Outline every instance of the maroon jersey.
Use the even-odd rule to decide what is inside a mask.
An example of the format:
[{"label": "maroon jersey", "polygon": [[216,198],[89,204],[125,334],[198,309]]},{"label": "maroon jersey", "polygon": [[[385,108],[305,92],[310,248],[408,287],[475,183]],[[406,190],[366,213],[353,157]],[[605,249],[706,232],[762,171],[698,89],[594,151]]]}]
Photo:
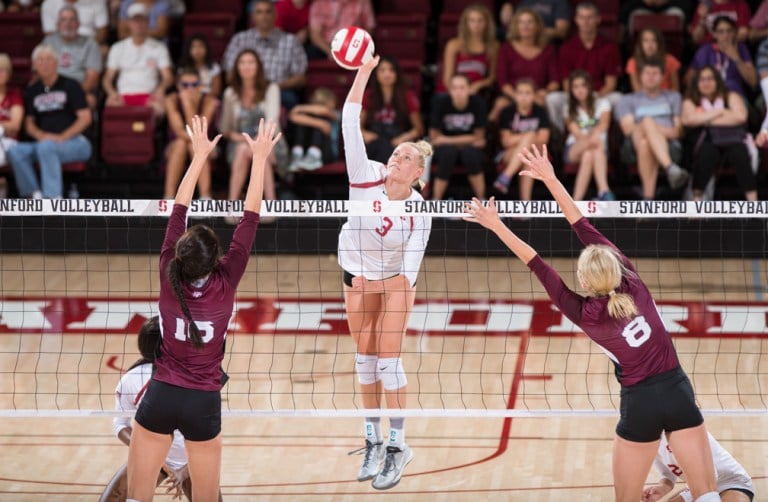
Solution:
[{"label": "maroon jersey", "polygon": [[169,219],[160,256],[160,286],[159,309],[162,338],[161,355],[156,361],[155,379],[179,387],[209,391],[219,391],[222,386],[221,362],[224,354],[224,343],[229,322],[233,312],[235,292],[247,265],[259,220],[258,213],[245,211],[244,216],[234,232],[229,250],[205,282],[199,288],[189,284],[182,284],[183,294],[192,316],[203,338],[204,346],[196,349],[188,338],[188,322],[175,295],[167,274],[168,265],[175,256],[175,246],[178,239],[186,230],[186,219],[187,207],[176,204]]},{"label": "maroon jersey", "polygon": [[[607,310],[608,296],[596,297],[583,297],[568,288],[554,269],[547,264],[537,254],[528,264],[529,268],[535,273],[554,303],[568,319],[577,325],[608,354],[615,364],[617,377],[623,386],[630,386],[638,383],[649,377],[674,369],[680,365],[671,338],[664,325],[651,294],[638,276],[632,262],[619,252],[625,265],[634,275],[623,278],[617,292],[629,294],[633,298],[639,313],[632,319],[615,319],[610,317]],[[591,225],[584,217],[572,226],[583,245],[598,244],[606,245],[618,250],[611,242]]]}]

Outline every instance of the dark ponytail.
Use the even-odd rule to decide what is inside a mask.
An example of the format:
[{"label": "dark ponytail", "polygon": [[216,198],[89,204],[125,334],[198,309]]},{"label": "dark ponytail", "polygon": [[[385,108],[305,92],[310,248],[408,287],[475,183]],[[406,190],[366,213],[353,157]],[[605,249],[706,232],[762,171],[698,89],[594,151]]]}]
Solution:
[{"label": "dark ponytail", "polygon": [[188,322],[188,330],[190,338],[194,347],[199,348],[203,346],[202,338],[198,329],[192,318],[191,313],[184,297],[182,289],[182,265],[180,259],[176,258],[169,264],[168,276],[173,289],[174,294],[178,300],[182,311]]}]

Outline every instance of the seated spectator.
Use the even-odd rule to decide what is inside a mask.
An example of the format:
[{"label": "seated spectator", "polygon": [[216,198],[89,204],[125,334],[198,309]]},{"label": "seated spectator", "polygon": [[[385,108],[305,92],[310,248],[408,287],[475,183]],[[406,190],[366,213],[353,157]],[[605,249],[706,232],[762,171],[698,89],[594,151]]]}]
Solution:
[{"label": "seated spectator", "polygon": [[485,199],[485,176],[484,172],[485,158],[484,149],[486,144],[485,137],[485,129],[487,114],[484,102],[480,97],[470,94],[470,81],[465,75],[454,75],[450,82],[448,95],[442,96],[437,102],[431,113],[429,134],[430,142],[434,148],[433,164],[437,171],[432,184],[432,199],[441,200],[446,192],[452,172],[456,166],[463,165],[468,171],[468,179],[475,196],[481,199]]},{"label": "seated spectator", "polygon": [[[24,113],[23,99],[20,90],[8,86],[12,73],[12,67],[11,60],[7,54],[0,53],[0,166],[7,165],[6,151],[14,145],[21,129]],[[7,182],[4,176],[0,176],[0,198],[7,198]]]},{"label": "seated spectator", "polygon": [[629,166],[636,163],[642,186],[642,197],[646,200],[655,199],[657,178],[660,166],[665,170],[670,187],[675,190],[683,187],[690,175],[677,164],[682,158],[682,148],[680,142],[680,113],[681,99],[680,94],[674,91],[666,91],[661,88],[664,71],[664,60],[649,60],[638,66],[641,89],[636,92],[623,96],[615,109],[615,114],[625,138],[622,148],[622,161]]},{"label": "seated spectator", "polygon": [[43,0],[10,0],[8,3],[7,12],[35,12],[39,11]]},{"label": "seated spectator", "polygon": [[197,34],[191,36],[185,41],[179,64],[179,68],[192,68],[196,69],[200,78],[200,91],[205,94],[210,94],[217,98],[221,95],[223,88],[223,80],[222,71],[220,65],[212,60],[209,44],[205,36]]},{"label": "seated spectator", "polygon": [[654,14],[659,15],[674,16],[680,18],[680,28],[687,27],[691,15],[689,2],[685,0],[631,0],[629,1],[622,1],[618,19],[620,31],[619,40],[624,40],[627,33],[631,34],[635,34],[634,19],[636,15],[641,15]]},{"label": "seated spectator", "polygon": [[721,166],[726,165],[735,168],[738,182],[745,194],[746,200],[757,201],[757,186],[747,146],[747,111],[742,97],[727,88],[718,71],[713,66],[705,66],[695,72],[682,107],[682,123],[688,130],[691,141],[692,157],[691,167],[693,178],[692,187],[694,200],[701,200],[708,184]]},{"label": "seated spectator", "polygon": [[76,10],[78,22],[77,34],[92,38],[100,45],[106,45],[109,18],[106,1],[80,0],[45,0],[42,5],[41,10],[42,30],[47,35],[53,34],[59,29],[60,17],[60,12],[63,7],[71,7]]},{"label": "seated spectator", "polygon": [[[128,9],[129,23],[131,36],[113,44],[108,54],[107,67],[101,83],[107,95],[106,106],[151,106],[159,116],[164,113],[165,90],[173,84],[173,78],[169,54],[166,45],[148,35],[148,10],[143,3],[135,3]],[[117,75],[117,86],[113,82]]]},{"label": "seated spectator", "polygon": [[464,74],[470,79],[470,93],[475,94],[480,93],[489,101],[496,78],[496,68],[499,45],[495,37],[495,27],[493,18],[489,10],[484,6],[477,4],[468,6],[462,13],[458,25],[458,36],[450,39],[445,46],[442,62],[442,78],[437,81],[437,90],[440,94],[446,92],[451,77],[455,74]]},{"label": "seated spectator", "polygon": [[580,164],[574,184],[573,193],[574,200],[583,200],[593,176],[597,187],[597,200],[616,200],[609,187],[607,178],[608,164],[608,131],[611,119],[611,105],[606,99],[595,96],[589,74],[582,70],[576,70],[569,76],[569,102],[566,110],[565,123],[568,134],[565,145],[564,162],[571,164]]},{"label": "seated spectator", "polygon": [[632,89],[635,92],[640,89],[640,85],[636,70],[638,63],[640,64],[650,59],[662,59],[665,64],[665,70],[664,79],[662,83],[662,89],[680,92],[679,72],[681,65],[678,59],[674,56],[666,52],[665,42],[663,37],[657,28],[645,28],[638,33],[635,47],[634,54],[627,62],[625,71],[629,75],[631,83]]},{"label": "seated spectator", "polygon": [[699,2],[689,29],[693,42],[700,45],[712,41],[715,29],[715,21],[719,18],[724,16],[729,18],[734,22],[736,41],[743,42],[747,40],[751,15],[750,7],[745,0],[711,0]]},{"label": "seated spectator", "polygon": [[[535,84],[531,79],[521,79],[516,82],[514,89],[514,102],[505,108],[501,113],[499,124],[500,138],[503,151],[502,161],[505,165],[503,172],[499,174],[494,184],[494,188],[502,194],[507,194],[512,177],[521,169],[522,164],[519,154],[525,149],[534,144],[540,145],[548,143],[550,134],[549,127],[549,122],[546,110],[535,102],[536,89]],[[531,200],[534,180],[529,177],[519,177],[519,190],[520,200]]]},{"label": "seated spectator", "polygon": [[567,78],[575,69],[583,69],[589,73],[598,96],[608,99],[614,109],[622,95],[616,91],[617,81],[622,69],[622,63],[618,48],[615,42],[610,41],[599,34],[600,15],[596,6],[592,3],[584,2],[577,5],[575,11],[575,23],[578,31],[559,48],[559,74],[563,81],[564,92],[552,92],[547,95],[546,102],[551,123],[560,132],[564,130],[563,117],[568,97]]},{"label": "seated spectator", "polygon": [[79,28],[78,12],[74,7],[65,6],[59,10],[58,16],[57,31],[45,37],[42,44],[52,46],[59,56],[58,67],[59,74],[79,82],[82,87],[89,105],[93,109],[96,105],[99,81],[99,77],[102,70],[102,58],[99,46],[92,37],[79,34]]},{"label": "seated spectator", "polygon": [[305,45],[308,41],[308,25],[310,4],[310,0],[276,0],[275,4],[276,12],[276,26],[286,32],[295,35],[301,45]]},{"label": "seated spectator", "polygon": [[375,18],[371,0],[313,0],[310,5],[309,20],[309,44],[307,48],[307,52],[310,59],[332,59],[331,55],[330,42],[338,30],[350,26],[356,26],[364,29],[371,33],[375,27]]},{"label": "seated spectator", "polygon": [[289,166],[289,171],[314,170],[339,159],[338,145],[340,121],[340,115],[335,94],[329,89],[321,87],[314,90],[308,104],[300,104],[291,109],[289,116],[289,122],[293,130],[293,146],[291,152],[291,162]]},{"label": "seated spectator", "polygon": [[768,0],[762,0],[749,23],[749,28],[748,39],[754,43],[758,43],[768,37]]},{"label": "seated spectator", "polygon": [[[25,133],[34,141],[23,141],[12,146],[6,153],[13,169],[20,197],[43,198],[61,198],[63,193],[62,163],[87,161],[91,155],[91,144],[82,133],[91,125],[92,118],[82,87],[75,81],[58,74],[57,67],[58,56],[52,46],[38,45],[32,53],[32,63],[39,79],[24,90],[25,121],[24,125]],[[35,171],[35,162],[40,165],[40,181],[38,181]]]},{"label": "seated spectator", "polygon": [[[252,135],[257,130],[260,119],[279,122],[280,110],[280,91],[277,84],[266,79],[265,70],[260,58],[256,52],[250,49],[246,49],[237,56],[229,79],[230,85],[225,89],[222,102],[219,131],[228,142],[226,160],[231,167],[228,200],[239,200],[249,172],[252,152],[242,133]],[[275,162],[274,151],[265,170],[264,189],[264,198],[268,200],[276,200],[276,191],[274,177]]]},{"label": "seated spectator", "polygon": [[[517,3],[517,8],[528,8],[537,13],[540,17],[543,23],[544,29],[544,36],[547,42],[560,41],[564,40],[567,36],[570,29],[571,13],[571,6],[569,0],[523,0]],[[512,2],[504,2],[499,10],[501,23],[504,30],[507,32],[514,13],[514,8]]]},{"label": "seated spectator", "polygon": [[398,62],[394,58],[382,57],[375,70],[375,76],[363,98],[361,120],[363,137],[365,142],[368,158],[386,164],[396,146],[404,141],[416,141],[424,135],[424,125],[421,117],[419,100],[416,94],[407,88]]},{"label": "seated spectator", "polygon": [[748,98],[748,91],[756,86],[758,81],[756,70],[749,51],[745,44],[736,41],[736,25],[730,17],[720,16],[713,22],[715,42],[701,45],[694,56],[686,76],[686,81],[690,82],[695,71],[708,65],[718,69],[728,89],[735,91],[745,98]]},{"label": "seated spectator", "polygon": [[[768,103],[768,39],[762,41],[758,47],[756,57],[756,64],[759,77],[759,81],[762,94],[765,103]],[[755,139],[758,146],[763,147],[768,143],[768,112],[767,112],[758,134]]]},{"label": "seated spectator", "polygon": [[497,68],[497,79],[501,94],[495,101],[489,116],[489,121],[495,122],[503,109],[510,105],[514,99],[516,82],[521,79],[532,79],[537,90],[534,102],[544,107],[549,92],[556,91],[559,87],[559,81],[556,52],[553,45],[547,43],[541,20],[535,12],[527,8],[521,8],[516,11],[510,26],[506,42],[500,47]]},{"label": "seated spectator", "polygon": [[[186,67],[181,69],[178,75],[176,86],[176,91],[165,97],[169,132],[166,152],[166,163],[164,192],[163,199],[174,199],[182,175],[193,152],[190,136],[186,132],[185,125],[191,123],[194,116],[205,117],[212,128],[215,113],[218,106],[218,101],[213,95],[203,93],[200,75],[194,67]],[[199,199],[211,199],[211,176],[210,161],[206,158],[206,164],[201,172],[197,185]]]},{"label": "seated spectator", "polygon": [[146,8],[148,23],[148,36],[164,43],[167,41],[169,24],[168,20],[169,12],[169,3],[165,0],[122,0],[120,6],[118,28],[118,39],[122,40],[132,35],[131,22],[132,16],[129,9],[134,5],[142,5]]},{"label": "seated spectator", "polygon": [[270,0],[255,0],[251,19],[253,27],[247,30],[237,33],[228,44],[223,57],[224,70],[229,74],[232,72],[235,60],[246,48],[256,52],[264,63],[264,70],[266,79],[279,85],[281,92],[281,103],[288,110],[300,102],[300,93],[305,83],[305,75],[307,67],[307,57],[304,49],[296,37],[275,27],[275,8]]}]

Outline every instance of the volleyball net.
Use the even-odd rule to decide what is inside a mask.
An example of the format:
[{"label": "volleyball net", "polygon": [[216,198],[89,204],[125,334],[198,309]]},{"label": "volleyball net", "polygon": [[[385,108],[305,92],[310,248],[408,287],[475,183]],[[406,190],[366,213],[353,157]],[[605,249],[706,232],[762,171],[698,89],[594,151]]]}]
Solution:
[{"label": "volleyball net", "polygon": [[[487,416],[618,415],[619,388],[610,359],[555,308],[534,276],[488,230],[460,219],[464,202],[300,201],[265,201],[262,216],[277,218],[260,226],[248,269],[239,287],[222,366],[231,378],[223,390],[223,415],[365,416],[354,370],[355,345],[348,333],[336,250],[338,231],[348,215],[389,217],[432,216],[433,231],[417,284],[417,301],[410,318],[402,355],[408,379],[407,410],[381,410],[380,415],[431,416]],[[0,200],[0,416],[114,415],[114,389],[124,371],[139,358],[135,335],[146,318],[157,314],[159,252],[172,202],[152,200]],[[652,292],[703,410],[709,414],[765,414],[768,409],[768,266],[768,202],[621,202],[579,202],[582,211],[635,262],[638,271]],[[569,286],[579,291],[574,259],[582,247],[553,201],[497,201],[504,221],[555,267]],[[222,218],[241,213],[241,204],[223,201],[194,201],[189,224],[205,223],[217,230],[226,248],[233,230]]]}]

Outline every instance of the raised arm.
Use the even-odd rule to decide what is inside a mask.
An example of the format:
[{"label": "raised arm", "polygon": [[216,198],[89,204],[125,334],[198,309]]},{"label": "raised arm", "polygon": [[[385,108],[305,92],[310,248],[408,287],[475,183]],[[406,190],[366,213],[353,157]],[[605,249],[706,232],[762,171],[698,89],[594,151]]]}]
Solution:
[{"label": "raised arm", "polygon": [[533,248],[518,237],[502,222],[498,215],[495,203],[495,198],[491,197],[486,206],[478,198],[473,198],[472,203],[466,203],[464,220],[478,223],[496,234],[509,249],[522,261],[527,264],[535,257],[537,253]]},{"label": "raised arm", "polygon": [[193,155],[192,161],[179,186],[175,200],[175,203],[188,207],[190,205],[194,190],[201,172],[211,151],[213,150],[220,139],[221,135],[217,135],[213,140],[209,140],[208,135],[208,122],[206,118],[195,115],[191,123],[186,126],[187,132],[192,141]]},{"label": "raised arm", "polygon": [[263,191],[264,171],[267,164],[267,160],[274,146],[280,139],[282,133],[275,133],[277,128],[276,122],[270,121],[265,124],[264,119],[259,120],[258,132],[253,139],[244,132],[243,135],[248,143],[252,152],[252,159],[250,179],[244,203],[244,208],[246,211],[259,212],[261,206],[263,195]]},{"label": "raised arm", "polygon": [[354,80],[346,99],[346,103],[356,103],[362,105],[363,96],[369,79],[373,71],[379,62],[379,56],[377,55],[372,58],[358,69]]},{"label": "raised arm", "polygon": [[554,173],[554,169],[548,158],[546,143],[541,148],[541,152],[534,144],[529,148],[525,148],[519,155],[525,167],[520,174],[542,181],[546,186],[562,210],[568,222],[572,225],[582,218],[583,216],[571,196]]}]

